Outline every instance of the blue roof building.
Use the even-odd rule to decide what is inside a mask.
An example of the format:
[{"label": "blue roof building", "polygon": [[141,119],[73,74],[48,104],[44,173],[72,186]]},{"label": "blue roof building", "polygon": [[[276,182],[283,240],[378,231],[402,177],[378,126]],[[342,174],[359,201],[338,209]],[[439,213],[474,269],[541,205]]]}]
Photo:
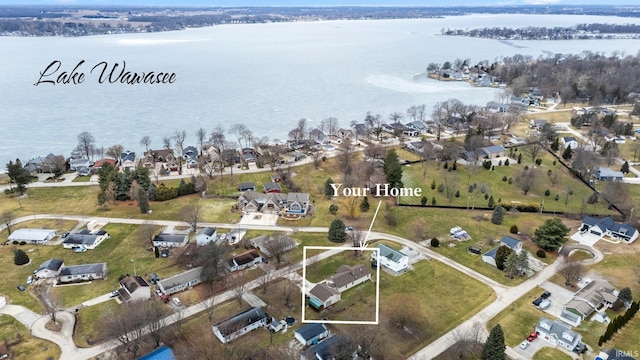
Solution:
[{"label": "blue roof building", "polygon": [[177,360],[172,350],[168,347],[164,345],[149,353],[139,358],[138,360]]}]

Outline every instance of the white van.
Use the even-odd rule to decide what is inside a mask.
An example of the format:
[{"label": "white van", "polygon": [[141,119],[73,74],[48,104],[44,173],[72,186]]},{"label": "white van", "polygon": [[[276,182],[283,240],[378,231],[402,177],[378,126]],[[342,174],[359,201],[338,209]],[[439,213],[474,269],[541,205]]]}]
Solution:
[{"label": "white van", "polygon": [[172,300],[175,305],[179,306],[183,305],[182,304],[179,298],[175,297],[174,296],[173,300]]}]

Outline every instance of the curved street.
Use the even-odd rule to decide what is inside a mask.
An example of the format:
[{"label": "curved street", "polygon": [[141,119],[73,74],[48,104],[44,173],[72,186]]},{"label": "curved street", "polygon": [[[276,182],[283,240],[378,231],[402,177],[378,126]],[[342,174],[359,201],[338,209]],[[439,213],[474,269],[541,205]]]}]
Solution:
[{"label": "curved street", "polygon": [[[457,330],[467,328],[479,322],[484,324],[519,298],[553,276],[558,271],[558,261],[546,267],[528,280],[517,286],[511,287],[499,283],[434,251],[405,238],[385,233],[371,232],[369,238],[373,240],[388,240],[416,250],[427,257],[441,262],[485,284],[496,292],[496,300],[464,322],[414,354],[409,358],[415,360],[430,359],[446,350],[455,342],[453,335]],[[21,306],[13,305],[5,305],[0,312],[14,317],[30,329],[33,335],[56,343],[62,350],[61,359],[88,359],[121,345],[114,340],[89,348],[78,348],[73,341],[73,328],[76,316],[66,311],[59,311],[58,315],[64,326],[59,334],[48,330],[44,327],[49,320],[49,315],[39,315]],[[36,219],[59,219],[81,221],[95,220],[105,222],[131,224],[141,224],[147,220],[103,217],[89,217],[55,214],[41,214],[21,217],[14,220],[13,224]],[[328,227],[297,227],[247,224],[242,227],[253,230],[296,232],[311,232],[328,233]],[[571,249],[582,249],[592,252],[595,256],[587,261],[592,264],[604,258],[601,252],[590,247],[571,245]],[[204,310],[203,304],[197,304],[184,309],[184,318],[189,317]],[[301,269],[303,264],[299,263],[278,270],[277,278]],[[157,220],[154,224],[165,226],[186,226],[187,224],[179,221]],[[231,229],[236,228],[237,224],[215,223],[202,223],[201,226],[211,226]],[[216,303],[222,303],[232,297],[232,290],[216,295]],[[249,290],[259,286],[259,281],[255,280],[246,285]],[[521,358],[511,348],[507,348],[507,353],[515,359]],[[326,251],[316,261],[331,255],[334,251]],[[175,316],[170,316],[167,325],[176,321]]]}]

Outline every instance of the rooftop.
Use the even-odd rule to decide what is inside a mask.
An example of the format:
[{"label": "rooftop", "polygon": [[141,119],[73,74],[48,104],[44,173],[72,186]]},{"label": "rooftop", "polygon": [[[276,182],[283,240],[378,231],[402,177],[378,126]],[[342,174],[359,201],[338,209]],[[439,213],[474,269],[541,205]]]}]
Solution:
[{"label": "rooftop", "polygon": [[106,263],[96,263],[92,264],[87,264],[67,266],[63,266],[59,274],[61,276],[77,275],[92,274],[103,274],[106,270]]},{"label": "rooftop", "polygon": [[191,269],[166,279],[162,279],[158,282],[162,284],[164,289],[169,289],[178,285],[200,278],[203,268],[198,266],[197,268]]}]

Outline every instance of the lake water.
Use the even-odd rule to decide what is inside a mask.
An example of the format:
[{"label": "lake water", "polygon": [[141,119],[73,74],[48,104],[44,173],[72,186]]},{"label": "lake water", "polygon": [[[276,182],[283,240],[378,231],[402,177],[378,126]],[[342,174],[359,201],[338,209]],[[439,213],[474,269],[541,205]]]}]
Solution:
[{"label": "lake water", "polygon": [[[640,19],[590,16],[473,15],[439,19],[370,21],[343,21],[219,26],[166,33],[115,35],[74,38],[32,38],[0,37],[1,82],[0,89],[0,163],[2,168],[11,159],[19,158],[24,161],[51,152],[68,156],[77,143],[77,134],[89,130],[96,138],[98,147],[121,144],[128,149],[141,152],[140,137],[150,135],[154,147],[162,147],[162,138],[182,129],[188,131],[187,143],[196,144],[195,130],[202,127],[209,131],[220,123],[226,128],[235,123],[244,123],[257,135],[282,140],[300,117],[309,118],[312,125],[329,116],[337,117],[344,127],[353,120],[362,121],[367,111],[387,116],[392,112],[405,112],[412,104],[426,104],[429,114],[436,102],[456,97],[464,102],[482,105],[495,98],[496,89],[470,87],[467,83],[449,83],[414,78],[431,62],[441,63],[459,58],[469,58],[474,62],[519,54],[539,56],[551,53],[578,53],[587,50],[611,54],[614,50],[636,55],[640,50],[640,40],[510,41],[439,36],[441,28],[472,28],[490,26],[567,26],[582,23],[639,23]],[[110,64],[126,62],[127,69],[136,72],[161,71],[176,73],[176,83],[161,85],[98,84],[98,74],[88,72],[101,60]],[[82,84],[33,85],[49,63],[55,60],[62,61],[61,71],[70,72],[79,61],[86,60],[79,70],[86,74]]]}]

